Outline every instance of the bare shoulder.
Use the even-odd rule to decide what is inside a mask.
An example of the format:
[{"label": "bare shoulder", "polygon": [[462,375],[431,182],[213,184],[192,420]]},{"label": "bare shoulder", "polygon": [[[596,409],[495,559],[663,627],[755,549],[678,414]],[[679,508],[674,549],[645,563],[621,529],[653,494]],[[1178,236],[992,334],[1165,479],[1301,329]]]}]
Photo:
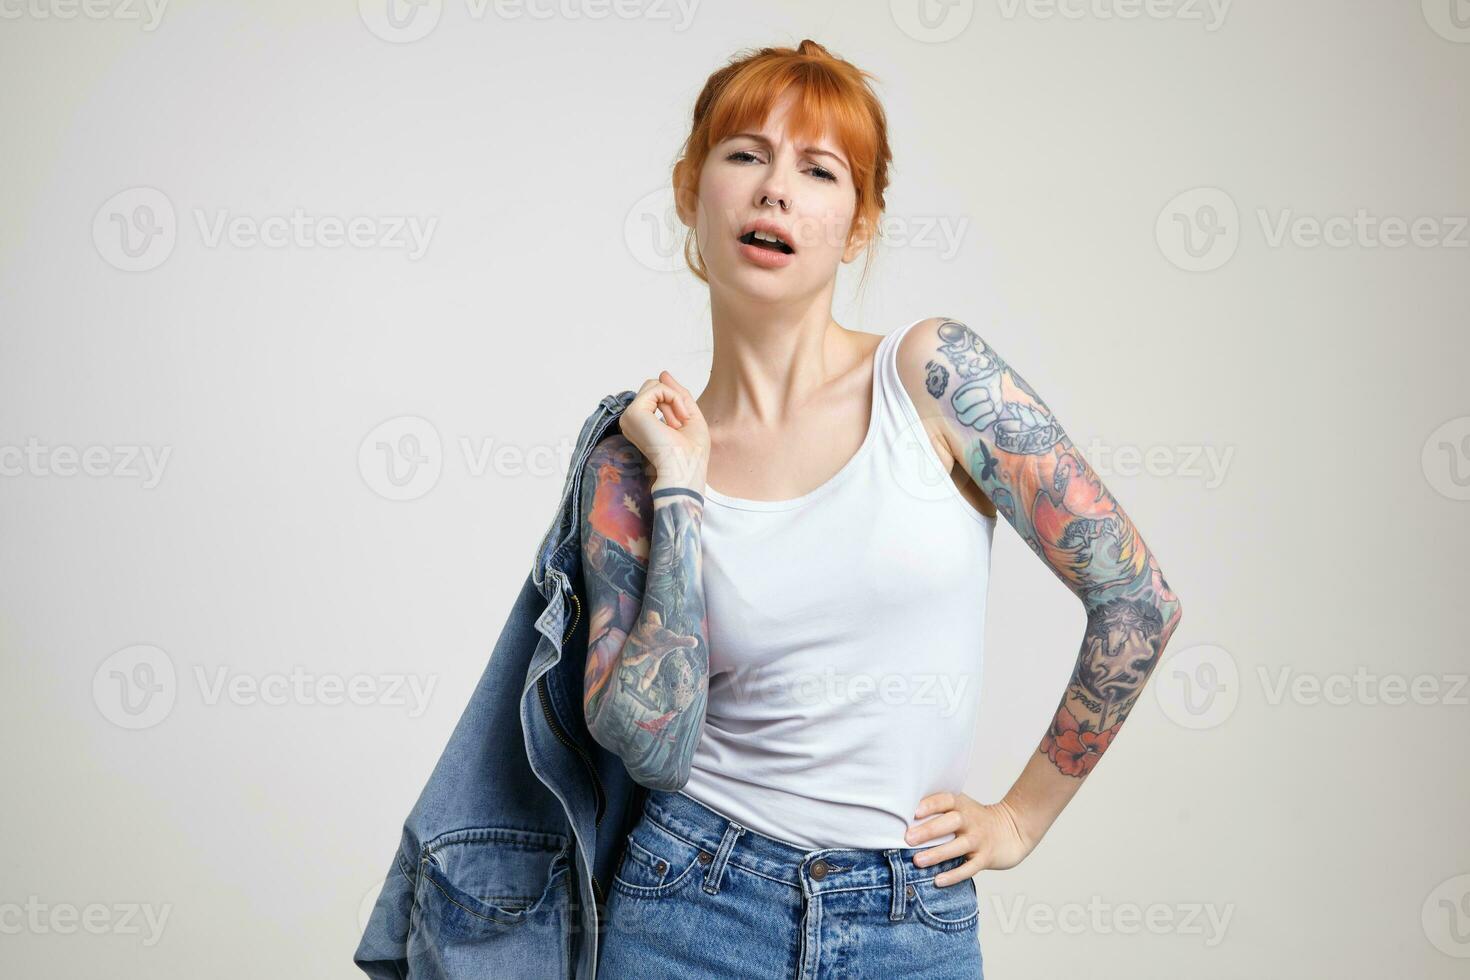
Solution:
[{"label": "bare shoulder", "polygon": [[[970,405],[975,398],[988,402],[991,379],[1001,360],[968,324],[952,316],[932,316],[911,326],[898,342],[897,359],[898,376],[942,463],[970,458],[974,433],[969,427],[974,421]],[[982,512],[994,517],[994,508],[977,491],[971,499]],[[973,482],[973,476],[964,468],[963,486]]]},{"label": "bare shoulder", "polygon": [[912,325],[900,339],[896,352],[897,373],[921,419],[936,419],[942,416],[941,404],[938,400],[948,386],[953,366],[945,355],[946,348],[953,349],[957,341],[967,340],[966,334],[974,334],[962,321],[946,316],[933,316]]}]

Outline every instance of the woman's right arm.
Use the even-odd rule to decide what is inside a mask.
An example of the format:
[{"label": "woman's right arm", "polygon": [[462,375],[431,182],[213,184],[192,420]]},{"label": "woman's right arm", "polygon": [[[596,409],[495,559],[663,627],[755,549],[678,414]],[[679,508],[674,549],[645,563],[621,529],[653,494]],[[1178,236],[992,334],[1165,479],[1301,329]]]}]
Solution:
[{"label": "woman's right arm", "polygon": [[704,722],[708,681],[707,627],[702,586],[700,532],[703,513],[702,498],[656,480],[653,464],[621,433],[614,433],[594,447],[582,476],[580,531],[590,615],[583,704],[589,729],[595,741],[621,757],[636,783],[673,792],[687,783],[694,749]]}]

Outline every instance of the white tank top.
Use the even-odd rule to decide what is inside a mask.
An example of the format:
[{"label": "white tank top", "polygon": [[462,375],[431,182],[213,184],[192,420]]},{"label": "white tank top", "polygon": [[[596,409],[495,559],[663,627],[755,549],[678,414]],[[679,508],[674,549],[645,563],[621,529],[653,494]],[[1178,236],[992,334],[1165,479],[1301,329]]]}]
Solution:
[{"label": "white tank top", "polygon": [[[942,465],[895,368],[898,341],[912,324],[885,336],[875,351],[870,425],[857,453],[828,481],[801,497],[780,501],[747,500],[707,489],[701,536],[710,661],[708,710],[684,793],[753,830],[807,849],[903,847],[919,800],[936,791],[963,791],[978,714],[990,550],[995,520],[976,510],[962,495]],[[920,845],[926,847],[953,839],[949,833]]]}]

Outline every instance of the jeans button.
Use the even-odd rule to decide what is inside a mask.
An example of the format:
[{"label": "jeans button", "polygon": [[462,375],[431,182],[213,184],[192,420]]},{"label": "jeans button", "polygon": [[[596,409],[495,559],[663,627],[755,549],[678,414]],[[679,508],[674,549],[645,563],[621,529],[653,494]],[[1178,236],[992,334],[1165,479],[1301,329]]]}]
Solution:
[{"label": "jeans button", "polygon": [[828,863],[823,859],[818,859],[811,867],[810,872],[812,877],[817,880],[822,880],[826,875],[828,871]]},{"label": "jeans button", "polygon": [[705,851],[701,850],[699,853],[698,858],[699,863],[705,865],[709,864],[712,860],[712,855]]},{"label": "jeans button", "polygon": [[906,885],[906,896],[910,898],[914,897],[916,893],[914,887],[911,885]]}]

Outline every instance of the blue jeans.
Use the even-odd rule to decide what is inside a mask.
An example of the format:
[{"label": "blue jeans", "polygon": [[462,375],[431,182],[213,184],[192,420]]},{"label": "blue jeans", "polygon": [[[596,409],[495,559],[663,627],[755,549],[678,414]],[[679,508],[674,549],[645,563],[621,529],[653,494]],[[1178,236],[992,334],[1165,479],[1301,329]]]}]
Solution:
[{"label": "blue jeans", "polygon": [[684,794],[651,789],[612,880],[599,959],[599,980],[684,980],[688,978],[876,978],[921,977],[931,980],[982,980],[978,927],[978,898],[973,877],[942,887],[932,883],[935,875],[964,863],[962,855],[922,868],[911,863],[920,848],[810,850],[754,832]]}]

